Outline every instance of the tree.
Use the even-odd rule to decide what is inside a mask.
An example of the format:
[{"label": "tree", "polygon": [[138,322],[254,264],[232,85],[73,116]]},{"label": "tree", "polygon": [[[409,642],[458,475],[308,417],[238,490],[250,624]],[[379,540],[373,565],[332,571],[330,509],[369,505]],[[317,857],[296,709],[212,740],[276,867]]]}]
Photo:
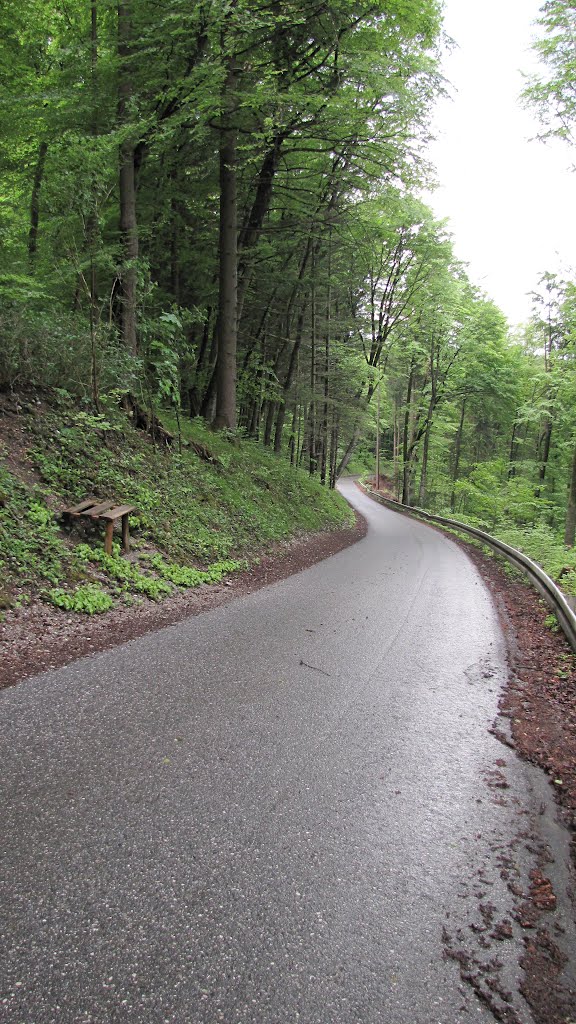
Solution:
[{"label": "tree", "polygon": [[135,145],[130,108],[133,92],[132,70],[131,65],[133,28],[132,23],[132,0],[119,0],[117,9],[118,23],[118,55],[119,61],[118,84],[118,119],[122,134],[119,150],[119,165],[120,227],[124,252],[124,260],[121,276],[121,329],[123,342],[132,356],[138,353],[137,321],[137,262],[139,254],[139,243],[136,201]]},{"label": "tree", "polygon": [[537,24],[545,34],[533,45],[543,67],[542,73],[531,77],[523,95],[524,101],[536,111],[542,124],[544,138],[555,136],[564,139],[570,144],[574,143],[574,126],[576,122],[576,61],[574,41],[576,37],[576,8],[572,0],[548,0],[541,8]]}]

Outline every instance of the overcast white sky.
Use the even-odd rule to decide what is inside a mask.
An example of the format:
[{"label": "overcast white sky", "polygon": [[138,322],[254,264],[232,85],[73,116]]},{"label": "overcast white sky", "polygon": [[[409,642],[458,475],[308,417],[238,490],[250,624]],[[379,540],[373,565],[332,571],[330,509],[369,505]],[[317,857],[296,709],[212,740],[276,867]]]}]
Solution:
[{"label": "overcast white sky", "polygon": [[468,271],[471,281],[484,289],[514,325],[528,318],[532,306],[526,293],[536,288],[539,276],[545,270],[565,272],[576,267],[576,173],[569,170],[576,156],[565,144],[531,141],[539,128],[533,115],[521,109],[517,99],[524,83],[521,74],[536,67],[529,43],[537,31],[534,25],[542,0],[445,0],[445,29],[459,46],[445,59],[444,73],[453,85],[453,99],[438,103],[434,124],[437,137],[430,154],[441,186],[429,200],[437,216],[449,219],[457,256],[469,264]]}]

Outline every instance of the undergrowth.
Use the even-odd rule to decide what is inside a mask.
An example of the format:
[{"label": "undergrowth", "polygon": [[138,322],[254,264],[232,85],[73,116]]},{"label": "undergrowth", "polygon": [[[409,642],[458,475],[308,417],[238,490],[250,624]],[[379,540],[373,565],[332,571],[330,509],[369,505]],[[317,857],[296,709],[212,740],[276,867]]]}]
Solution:
[{"label": "undergrowth", "polygon": [[[436,514],[458,519],[462,523],[480,529],[523,553],[539,565],[560,587],[565,593],[576,596],[576,550],[565,546],[561,537],[550,527],[543,522],[529,528],[512,525],[508,522],[499,523],[489,529],[486,523],[470,516],[456,515],[443,511]],[[507,574],[523,576],[521,572],[502,559],[504,569]],[[491,549],[485,548],[487,552],[492,555]]]},{"label": "undergrowth", "polygon": [[[8,469],[8,450],[0,446],[0,608],[20,603],[38,594],[59,608],[93,614],[105,610],[118,600],[127,603],[141,596],[157,601],[179,589],[218,582],[226,575],[247,565],[267,546],[302,533],[353,525],[354,515],[341,497],[261,446],[236,434],[212,433],[201,420],[182,422],[182,450],[156,447],[148,437],[134,428],[112,401],[99,415],[76,409],[61,392],[54,403],[22,419],[28,442],[28,459],[40,482],[31,487]],[[100,526],[95,537],[81,537],[91,526],[77,520],[72,534],[65,531],[60,510],[89,496],[133,504],[136,510],[129,520],[134,555],[121,558],[117,544],[111,557],[103,553]]]},{"label": "undergrowth", "polygon": [[0,446],[0,602],[5,605],[10,604],[9,596],[10,590],[17,585],[22,590],[33,587],[37,580],[55,585],[65,577],[69,560],[68,551],[54,517],[46,503],[46,491],[39,486],[28,487],[7,470],[1,462],[7,451]]}]

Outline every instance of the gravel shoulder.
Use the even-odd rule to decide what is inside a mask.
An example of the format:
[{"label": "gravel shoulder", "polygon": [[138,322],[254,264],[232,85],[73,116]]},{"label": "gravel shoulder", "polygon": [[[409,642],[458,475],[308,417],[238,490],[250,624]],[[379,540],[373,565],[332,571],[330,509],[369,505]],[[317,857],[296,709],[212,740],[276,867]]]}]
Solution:
[{"label": "gravel shoulder", "polygon": [[[499,703],[499,714],[490,730],[503,743],[503,766],[507,747],[545,773],[549,781],[542,780],[541,821],[528,826],[521,839],[534,849],[537,865],[530,873],[530,887],[518,887],[513,874],[517,844],[514,838],[498,853],[502,876],[517,901],[515,919],[522,929],[525,951],[521,961],[523,976],[521,990],[537,1024],[570,1024],[576,1017],[576,984],[573,943],[576,914],[574,873],[576,868],[576,660],[562,633],[553,631],[547,623],[550,611],[534,590],[522,580],[507,573],[503,563],[462,539],[457,541],[477,567],[491,593],[507,643],[508,678]],[[558,819],[566,831],[566,864],[556,864],[541,834],[559,835],[551,808],[555,806]],[[477,991],[479,978],[474,965],[456,942],[447,946],[447,954],[460,963],[462,979]],[[517,1022],[513,1014],[495,1017],[499,1020]],[[556,912],[561,902],[565,903],[563,922]],[[498,787],[501,780],[495,776],[489,783]],[[504,936],[491,933],[490,938],[500,941]]]}]

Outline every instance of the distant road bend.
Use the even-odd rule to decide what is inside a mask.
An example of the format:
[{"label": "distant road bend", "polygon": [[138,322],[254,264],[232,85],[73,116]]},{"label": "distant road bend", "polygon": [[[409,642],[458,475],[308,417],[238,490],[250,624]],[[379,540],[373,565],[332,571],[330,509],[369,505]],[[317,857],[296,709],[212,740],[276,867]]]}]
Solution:
[{"label": "distant road bend", "polygon": [[[0,863],[0,1019],[6,1024],[142,1022],[148,1024],[447,1024],[494,1021],[489,1001],[461,981],[459,963],[444,954],[459,933],[474,942],[473,924],[482,923],[474,878],[482,877],[499,920],[511,915],[511,896],[500,876],[492,851],[527,820],[541,797],[528,770],[489,733],[505,671],[503,642],[489,596],[466,554],[436,531],[375,505],[346,480],[341,490],[370,522],[365,540],[295,576],[189,620],[1,692],[2,823]],[[518,993],[520,940],[516,937],[474,957],[500,958],[498,984],[511,992],[520,1024],[533,1020]],[[486,781],[505,752],[506,799],[496,796]]]}]

